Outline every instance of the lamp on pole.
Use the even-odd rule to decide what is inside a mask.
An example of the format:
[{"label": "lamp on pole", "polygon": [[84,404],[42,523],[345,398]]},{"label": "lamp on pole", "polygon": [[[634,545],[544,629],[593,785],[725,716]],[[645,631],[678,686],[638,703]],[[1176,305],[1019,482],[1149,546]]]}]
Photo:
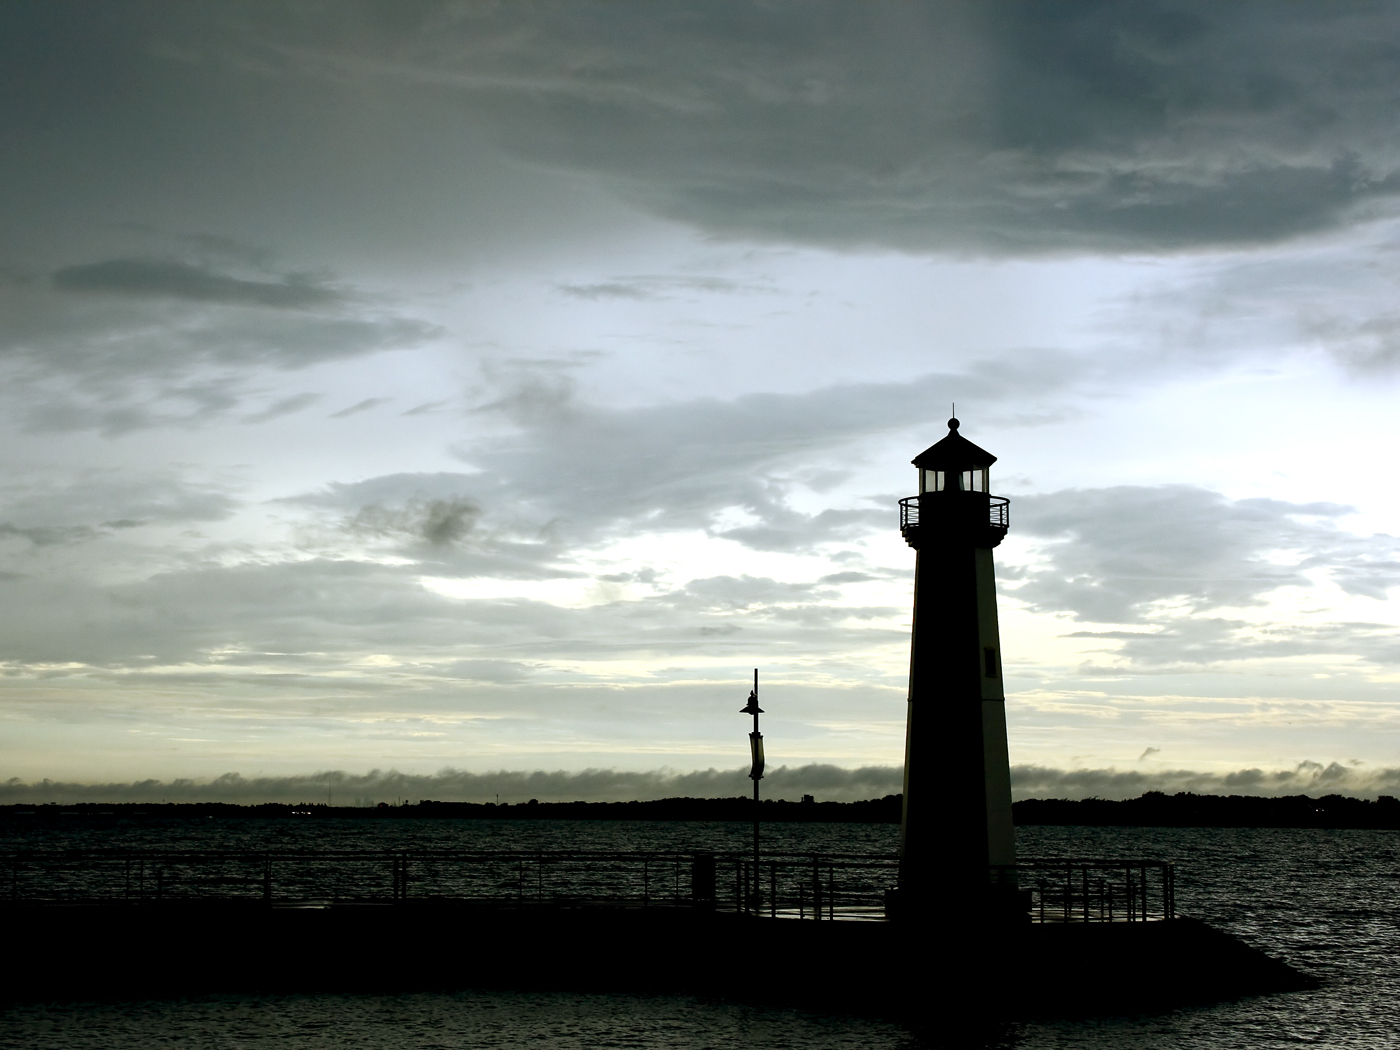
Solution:
[{"label": "lamp on pole", "polygon": [[759,894],[760,826],[760,806],[759,781],[763,778],[764,766],[763,734],[759,731],[759,715],[763,711],[758,705],[758,669],[754,669],[754,684],[745,707],[741,709],[741,713],[751,714],[753,718],[753,730],[750,734],[751,756],[751,770],[749,775],[753,782],[753,897],[756,908]]}]

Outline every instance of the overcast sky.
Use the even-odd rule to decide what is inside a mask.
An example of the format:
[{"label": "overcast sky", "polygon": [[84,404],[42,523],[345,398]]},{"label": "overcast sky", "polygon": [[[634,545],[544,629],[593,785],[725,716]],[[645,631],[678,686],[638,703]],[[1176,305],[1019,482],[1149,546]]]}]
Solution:
[{"label": "overcast sky", "polygon": [[0,659],[0,777],[85,783],[354,775],[610,770],[653,777],[743,766],[747,678],[762,667],[769,765],[868,770],[901,762],[913,556],[898,536],[896,500],[916,489],[909,458],[943,435],[953,401],[969,438],[998,455],[992,490],[1011,496],[1012,533],[997,552],[1011,742],[1023,793],[1107,793],[1117,785],[1264,783],[1373,790],[1400,761],[1400,496],[1394,483],[1400,337],[1400,9],[1390,3],[918,2],[80,3],[15,1],[0,6]]}]

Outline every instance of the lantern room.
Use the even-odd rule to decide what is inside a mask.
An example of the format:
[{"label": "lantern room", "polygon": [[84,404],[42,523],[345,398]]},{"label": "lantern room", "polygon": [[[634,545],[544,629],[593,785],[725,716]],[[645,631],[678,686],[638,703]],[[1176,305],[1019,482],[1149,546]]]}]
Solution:
[{"label": "lantern room", "polygon": [[912,461],[920,473],[919,494],[955,491],[989,493],[989,468],[998,458],[958,434],[959,420],[952,418],[947,421],[950,431],[947,436],[923,452]]}]

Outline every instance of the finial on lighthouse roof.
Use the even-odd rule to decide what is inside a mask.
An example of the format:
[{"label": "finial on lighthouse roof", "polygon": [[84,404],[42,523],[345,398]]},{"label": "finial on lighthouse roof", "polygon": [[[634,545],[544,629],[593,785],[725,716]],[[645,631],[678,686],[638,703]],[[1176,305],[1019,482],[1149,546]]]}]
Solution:
[{"label": "finial on lighthouse roof", "polygon": [[947,424],[950,430],[956,431],[960,425],[960,421],[955,417],[953,417],[948,420]]}]

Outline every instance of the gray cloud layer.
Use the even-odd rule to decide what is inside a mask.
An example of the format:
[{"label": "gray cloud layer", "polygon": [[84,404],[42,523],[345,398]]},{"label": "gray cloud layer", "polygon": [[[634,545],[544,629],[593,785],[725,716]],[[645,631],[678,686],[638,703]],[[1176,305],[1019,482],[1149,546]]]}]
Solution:
[{"label": "gray cloud layer", "polygon": [[[1385,538],[1368,544],[1332,524],[1353,509],[1333,504],[1296,504],[1270,499],[1230,500],[1218,493],[1187,485],[1073,490],[1016,499],[1016,529],[1048,541],[1042,549],[1051,564],[1031,571],[1016,594],[1040,610],[1071,610],[1078,619],[1117,623],[1141,622],[1155,602],[1185,602],[1194,612],[1218,606],[1248,606],[1281,586],[1307,584],[1306,569],[1339,567],[1338,581],[1346,591],[1383,597],[1387,588],[1400,582],[1395,543]],[[1270,557],[1282,552],[1292,555],[1283,561]]]},{"label": "gray cloud layer", "polygon": [[1318,575],[1346,593],[1383,600],[1400,581],[1400,541],[1386,535],[1363,537],[1340,529],[1335,521],[1351,512],[1349,507],[1326,503],[1297,504],[1271,499],[1230,500],[1220,494],[1189,485],[1071,490],[1019,498],[1013,502],[1016,528],[1037,538],[1039,559],[1028,566],[1004,568],[1010,592],[1039,612],[1064,612],[1081,621],[1130,625],[1131,629],[1072,633],[1071,637],[1102,638],[1128,660],[1146,666],[1208,664],[1222,661],[1315,654],[1350,655],[1387,666],[1400,658],[1400,633],[1383,623],[1310,621],[1259,626],[1239,618],[1207,615],[1212,609],[1257,607],[1281,587],[1312,588]]},{"label": "gray cloud layer", "polygon": [[203,267],[177,261],[129,259],[115,259],[102,262],[62,268],[53,275],[54,284],[65,291],[106,293],[159,298],[165,297],[205,302],[293,309],[336,304],[341,297],[332,290],[301,280],[257,281],[239,279],[213,272]]},{"label": "gray cloud layer", "polygon": [[[349,0],[334,7],[240,3],[197,5],[159,0],[94,9],[83,4],[5,5],[4,64],[32,90],[10,93],[35,148],[12,171],[16,188],[31,195],[69,191],[93,177],[91,150],[109,151],[101,176],[144,193],[189,194],[189,187],[158,180],[138,188],[156,156],[170,169],[201,167],[199,153],[224,161],[208,174],[226,188],[229,168],[260,170],[279,188],[308,176],[279,155],[344,123],[354,134],[325,152],[337,160],[309,183],[346,206],[371,187],[402,186],[406,200],[393,204],[408,225],[427,226],[410,201],[446,203],[453,176],[474,180],[470,153],[452,145],[490,134],[502,148],[550,167],[593,174],[618,197],[713,230],[832,244],[994,250],[1151,249],[1272,240],[1326,227],[1372,205],[1389,203],[1399,189],[1393,45],[1400,19],[1393,6],[1364,0],[1287,4],[1193,0],[986,2],[788,2],[461,4],[423,0]],[[211,295],[284,294],[193,282]],[[45,187],[35,165],[68,165]]]},{"label": "gray cloud layer", "polygon": [[241,5],[162,21],[160,37],[276,76],[379,85],[426,97],[457,99],[510,150],[550,165],[599,174],[617,193],[668,215],[727,232],[831,243],[1006,250],[1156,248],[1269,240],[1329,226],[1357,208],[1390,199],[1398,192],[1394,56],[1400,16],[1391,6],[1361,0],[1313,4],[1152,0],[1130,4],[1070,2],[785,3],[462,5],[386,2],[338,6],[334,23],[320,9]]}]

